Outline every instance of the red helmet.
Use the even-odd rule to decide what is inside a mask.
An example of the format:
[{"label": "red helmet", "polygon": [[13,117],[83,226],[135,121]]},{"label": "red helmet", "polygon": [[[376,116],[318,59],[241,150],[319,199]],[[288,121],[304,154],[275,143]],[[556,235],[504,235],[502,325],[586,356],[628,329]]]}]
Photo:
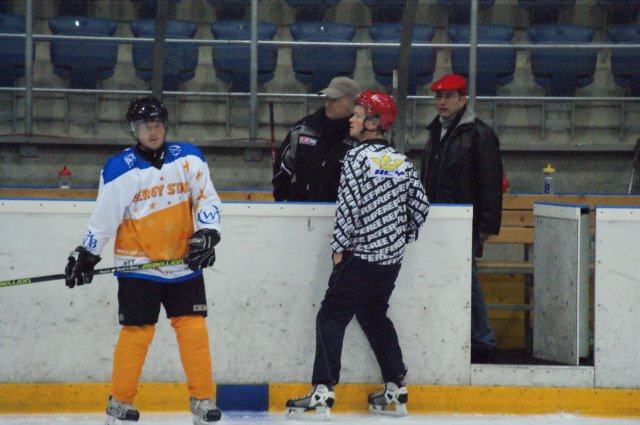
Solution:
[{"label": "red helmet", "polygon": [[364,107],[366,118],[371,118],[375,116],[379,119],[379,127],[384,131],[388,130],[395,122],[397,115],[397,107],[391,96],[381,92],[369,91],[360,94],[355,100],[355,104]]}]

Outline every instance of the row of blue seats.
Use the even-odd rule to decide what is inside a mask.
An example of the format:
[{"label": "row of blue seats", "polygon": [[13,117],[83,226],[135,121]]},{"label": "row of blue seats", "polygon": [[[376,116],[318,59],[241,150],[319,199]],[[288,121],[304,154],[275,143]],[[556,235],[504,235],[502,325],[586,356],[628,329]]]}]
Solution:
[{"label": "row of blue seats", "polygon": [[[89,41],[53,40],[50,44],[50,54],[54,72],[65,80],[70,88],[96,88],[98,81],[111,77],[117,64],[118,44],[114,41]],[[573,96],[578,89],[593,83],[598,53],[595,49],[532,49],[531,62],[534,79],[550,96]],[[292,51],[292,64],[296,79],[308,86],[309,92],[317,92],[327,85],[331,78],[339,75],[352,76],[355,70],[357,46],[293,46]],[[640,96],[640,24],[612,26],[607,33],[613,42],[638,45],[627,49],[613,49],[611,55],[612,73],[616,82],[630,96]],[[496,95],[497,89],[513,81],[516,65],[516,52],[514,48],[480,48],[477,57],[477,94],[490,96]],[[229,44],[212,46],[213,65],[218,78],[231,84],[231,91],[249,92],[249,44]],[[178,90],[178,84],[194,78],[198,60],[198,44],[166,43],[164,89],[170,91]],[[81,17],[53,17],[48,23],[53,34],[110,37],[116,32],[116,22],[110,19]],[[591,27],[568,25],[540,25],[531,27],[528,32],[532,42],[564,44],[591,43],[595,33]],[[349,24],[300,22],[290,26],[293,40],[325,42],[353,40],[355,29]],[[15,38],[0,38],[0,86],[14,86],[16,78],[24,75],[24,42]],[[436,48],[422,47],[412,49],[409,80],[409,94],[415,94],[417,87],[431,82],[436,68]],[[397,66],[399,53],[397,48],[381,47],[372,49],[372,65],[376,80],[386,87],[391,85],[393,71]],[[250,23],[245,21],[216,22],[210,25],[213,36],[221,40],[250,40]],[[150,82],[152,74],[153,43],[133,43],[132,53],[136,76]],[[278,53],[278,46],[260,45],[258,51],[258,82],[263,83],[274,79]],[[478,43],[511,44],[514,31],[509,25],[479,25]],[[375,24],[370,27],[370,35],[375,42],[396,43],[400,41],[401,27],[397,24]],[[198,29],[192,21],[168,20],[166,36],[172,39],[192,39]],[[17,15],[0,15],[0,32],[24,34],[24,19]],[[452,49],[452,71],[464,75],[468,74],[468,48]],[[135,37],[154,38],[155,21],[148,19],[131,22],[131,29]],[[469,26],[454,25],[449,28],[449,37],[452,43],[468,43],[470,38]],[[435,29],[426,25],[415,25],[413,43],[425,44],[432,41]],[[276,25],[260,21],[258,28],[258,40],[272,40],[276,33]]]},{"label": "row of blue seats", "polygon": [[[577,0],[517,0],[517,5],[529,13],[529,20],[531,24],[549,24],[558,23],[561,9],[574,7]],[[611,24],[628,24],[636,22],[640,8],[640,0],[596,0],[596,4],[606,11]],[[286,4],[296,10],[296,19],[301,21],[318,20],[323,20],[326,10],[339,4],[340,0],[283,0]],[[373,22],[399,23],[404,6],[406,0],[359,0],[363,4],[371,8]],[[252,0],[208,0],[209,3],[217,7],[218,20],[242,20]],[[469,23],[469,5],[471,0],[437,0],[437,4],[449,10],[449,23]],[[154,17],[157,6],[157,0],[133,0],[136,4],[140,17]],[[494,4],[495,0],[478,0],[479,9],[490,9]],[[86,0],[58,0],[64,9],[65,1],[74,5],[80,3],[86,8]],[[182,0],[169,0],[173,4],[177,4]],[[73,11],[73,6],[68,8]]]}]

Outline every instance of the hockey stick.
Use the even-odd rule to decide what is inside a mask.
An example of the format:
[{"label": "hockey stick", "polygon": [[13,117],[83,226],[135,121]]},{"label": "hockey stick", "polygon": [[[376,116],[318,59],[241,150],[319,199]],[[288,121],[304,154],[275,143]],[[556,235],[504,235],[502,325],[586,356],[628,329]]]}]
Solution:
[{"label": "hockey stick", "polygon": [[638,178],[636,175],[636,171],[640,172],[640,137],[636,142],[634,153],[634,158],[632,172],[627,194],[636,193],[638,190],[636,179]]},{"label": "hockey stick", "polygon": [[269,100],[268,104],[269,110],[270,136],[271,152],[272,165],[272,169],[274,167],[276,160],[275,136],[275,128],[274,117],[273,102]]},{"label": "hockey stick", "polygon": [[[117,272],[121,272],[152,269],[162,267],[180,265],[186,262],[182,259],[177,260],[167,260],[148,263],[144,264],[130,265],[99,269],[94,270],[94,275],[98,275],[109,274]],[[52,274],[54,275],[49,275],[0,281],[0,287],[4,287],[21,285],[47,281],[64,279],[66,274]]]}]

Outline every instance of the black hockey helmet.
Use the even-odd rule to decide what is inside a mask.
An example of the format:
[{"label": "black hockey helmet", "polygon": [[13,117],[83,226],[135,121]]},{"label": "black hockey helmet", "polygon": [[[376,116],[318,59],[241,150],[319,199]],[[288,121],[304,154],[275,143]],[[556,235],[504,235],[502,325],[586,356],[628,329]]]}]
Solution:
[{"label": "black hockey helmet", "polygon": [[167,110],[161,102],[156,98],[152,96],[146,96],[148,97],[134,98],[130,103],[125,117],[130,124],[136,121],[143,121],[160,120],[166,125],[168,114]]}]

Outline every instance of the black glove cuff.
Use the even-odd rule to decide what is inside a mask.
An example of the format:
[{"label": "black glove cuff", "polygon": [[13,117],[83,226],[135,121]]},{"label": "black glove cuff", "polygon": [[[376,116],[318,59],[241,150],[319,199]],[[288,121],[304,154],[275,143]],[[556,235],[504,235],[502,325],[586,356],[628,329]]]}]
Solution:
[{"label": "black glove cuff", "polygon": [[89,263],[94,265],[101,261],[101,257],[90,252],[86,247],[82,246],[78,246],[70,255],[69,259],[73,258],[77,261],[83,263]]}]

